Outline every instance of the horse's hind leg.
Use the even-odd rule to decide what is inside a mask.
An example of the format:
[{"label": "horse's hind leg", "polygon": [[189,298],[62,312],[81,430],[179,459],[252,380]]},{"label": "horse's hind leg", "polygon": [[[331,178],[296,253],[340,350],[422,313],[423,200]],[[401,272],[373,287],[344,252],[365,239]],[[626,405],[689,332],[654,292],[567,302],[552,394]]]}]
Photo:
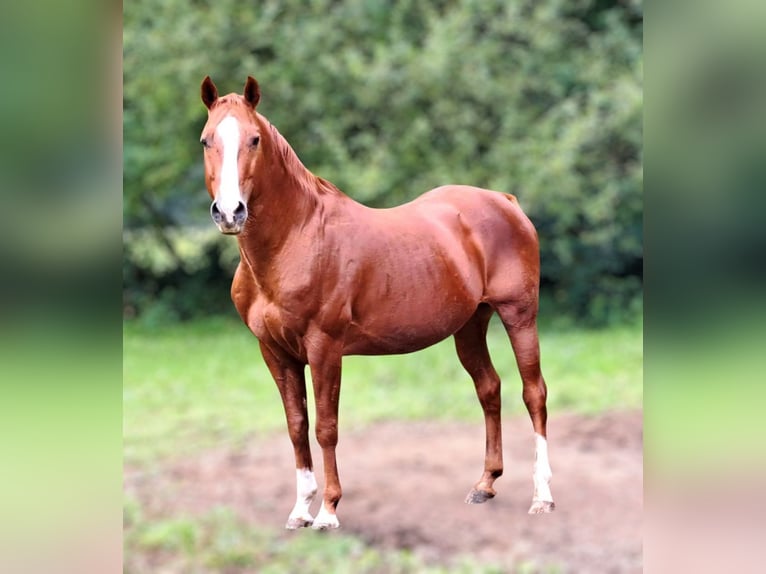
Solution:
[{"label": "horse's hind leg", "polygon": [[484,412],[486,431],[486,446],[484,472],[467,496],[466,502],[471,504],[480,503],[494,497],[496,493],[492,484],[503,473],[502,448],[500,380],[493,366],[487,348],[486,337],[488,324],[493,311],[488,305],[480,305],[475,313],[465,326],[454,335],[455,345],[460,362],[473,379],[477,394]]},{"label": "horse's hind leg", "polygon": [[536,440],[536,454],[533,477],[534,481],[534,492],[532,504],[529,510],[530,514],[550,512],[555,508],[549,485],[552,474],[548,458],[546,425],[547,421],[547,410],[546,406],[547,388],[541,370],[539,344],[536,321],[537,305],[536,301],[532,304],[528,303],[524,304],[512,303],[501,305],[497,309],[510,338],[523,384],[523,399],[531,418]]}]

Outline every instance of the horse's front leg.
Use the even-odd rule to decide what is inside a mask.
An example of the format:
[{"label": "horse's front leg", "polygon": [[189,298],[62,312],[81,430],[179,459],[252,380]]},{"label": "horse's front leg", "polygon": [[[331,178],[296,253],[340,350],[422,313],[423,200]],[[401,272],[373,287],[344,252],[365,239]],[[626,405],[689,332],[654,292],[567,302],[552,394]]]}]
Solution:
[{"label": "horse's front leg", "polygon": [[289,435],[295,451],[297,492],[295,505],[288,518],[286,525],[286,529],[295,529],[310,526],[314,521],[309,509],[317,491],[317,484],[313,470],[313,466],[308,437],[308,418],[306,401],[305,366],[288,356],[261,343],[260,345],[263,357],[279,389],[285,410]]},{"label": "horse's front leg", "polygon": [[339,523],[336,514],[336,507],[342,495],[336,460],[336,447],[338,440],[338,413],[341,378],[342,344],[329,340],[314,348],[309,357],[316,407],[316,420],[315,427],[317,440],[323,452],[325,484],[322,506],[313,523],[313,529],[339,528]]}]

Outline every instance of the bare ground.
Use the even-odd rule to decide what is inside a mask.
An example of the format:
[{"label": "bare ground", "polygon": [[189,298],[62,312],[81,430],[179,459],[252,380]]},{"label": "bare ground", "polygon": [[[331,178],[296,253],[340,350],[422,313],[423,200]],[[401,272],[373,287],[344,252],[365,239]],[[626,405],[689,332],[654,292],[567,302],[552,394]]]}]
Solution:
[{"label": "bare ground", "polygon": [[[382,423],[358,431],[342,429],[337,457],[345,496],[337,508],[342,530],[381,548],[408,548],[429,562],[446,564],[469,553],[482,562],[506,565],[530,562],[542,569],[557,567],[564,572],[642,572],[643,448],[641,411],[630,411],[589,417],[567,414],[548,419],[549,452],[553,474],[552,489],[556,503],[555,513],[531,516],[526,513],[531,501],[534,441],[530,422],[525,416],[504,421],[505,475],[496,482],[497,497],[482,505],[467,505],[463,501],[472,484],[480,477],[483,463],[484,433],[482,424],[432,422]],[[291,445],[285,434],[252,441],[245,449],[225,447],[167,465],[154,472],[125,471],[125,490],[140,501],[150,518],[205,513],[220,505],[229,508],[245,521],[266,528],[281,529],[294,502],[295,488]],[[313,447],[321,489],[321,455],[316,443]],[[316,513],[319,499],[311,509]]]}]

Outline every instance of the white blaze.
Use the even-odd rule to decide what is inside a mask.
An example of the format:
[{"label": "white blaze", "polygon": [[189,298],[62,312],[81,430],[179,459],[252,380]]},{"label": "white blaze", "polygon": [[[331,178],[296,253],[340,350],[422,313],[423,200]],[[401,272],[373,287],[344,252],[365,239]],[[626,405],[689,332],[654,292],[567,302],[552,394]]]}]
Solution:
[{"label": "white blaze", "polygon": [[239,184],[238,163],[240,132],[237,119],[229,115],[220,122],[216,129],[216,133],[222,142],[223,150],[223,157],[219,189],[217,190],[216,201],[219,209],[230,218],[233,216],[234,211],[242,200]]}]

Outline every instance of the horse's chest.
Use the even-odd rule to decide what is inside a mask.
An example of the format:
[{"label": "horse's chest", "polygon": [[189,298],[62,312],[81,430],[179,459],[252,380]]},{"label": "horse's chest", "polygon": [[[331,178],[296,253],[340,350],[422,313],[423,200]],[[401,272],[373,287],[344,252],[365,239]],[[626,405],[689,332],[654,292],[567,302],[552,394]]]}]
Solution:
[{"label": "horse's chest", "polygon": [[287,310],[272,302],[257,299],[251,306],[248,315],[248,326],[255,336],[261,341],[277,345],[300,359],[305,355],[303,340],[305,333],[305,319],[295,316]]}]

